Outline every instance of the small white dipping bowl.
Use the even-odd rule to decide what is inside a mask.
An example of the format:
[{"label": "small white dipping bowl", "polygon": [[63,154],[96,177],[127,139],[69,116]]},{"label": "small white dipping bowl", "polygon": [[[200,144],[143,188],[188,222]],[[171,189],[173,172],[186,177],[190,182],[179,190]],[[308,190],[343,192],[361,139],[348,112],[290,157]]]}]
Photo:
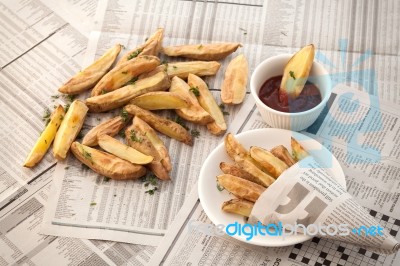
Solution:
[{"label": "small white dipping bowl", "polygon": [[305,129],[314,123],[322,111],[330,96],[331,92],[331,80],[329,74],[322,65],[314,61],[310,73],[308,80],[318,87],[322,99],[320,103],[313,108],[306,111],[294,113],[288,113],[275,110],[269,107],[260,100],[259,96],[259,92],[263,84],[269,79],[276,76],[283,75],[284,68],[286,64],[293,55],[291,54],[284,54],[276,56],[270,57],[259,64],[251,75],[250,86],[251,93],[255,100],[259,112],[266,123],[275,128],[287,129],[295,131],[300,131]]}]

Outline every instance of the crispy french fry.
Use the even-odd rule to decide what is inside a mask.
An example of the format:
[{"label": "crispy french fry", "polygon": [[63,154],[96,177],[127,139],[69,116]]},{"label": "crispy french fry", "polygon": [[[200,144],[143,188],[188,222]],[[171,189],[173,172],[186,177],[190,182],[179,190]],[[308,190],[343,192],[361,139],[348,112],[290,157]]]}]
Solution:
[{"label": "crispy french fry", "polygon": [[143,73],[152,71],[154,69],[160,64],[160,60],[154,56],[143,56],[139,56],[124,63],[122,63],[114,68],[105,75],[101,79],[93,89],[90,96],[96,96],[101,95],[120,88],[130,81],[134,78]]},{"label": "crispy french fry", "polygon": [[98,142],[100,147],[107,152],[132,163],[142,165],[147,164],[153,161],[153,157],[144,154],[131,147],[127,146],[119,141],[107,135],[98,135]]},{"label": "crispy french fry", "polygon": [[205,111],[209,113],[214,120],[215,121],[208,124],[207,123],[207,127],[210,132],[215,135],[219,135],[224,134],[227,128],[225,121],[224,116],[219,106],[216,102],[213,96],[209,90],[207,84],[199,77],[193,74],[189,74],[188,79],[188,85],[191,87],[197,88],[199,92],[197,99],[200,105]]},{"label": "crispy french fry", "polygon": [[170,92],[166,92],[150,92],[139,96],[130,101],[130,103],[134,104],[144,109],[149,110],[175,109],[180,109],[189,107],[188,101],[183,97],[176,93]]},{"label": "crispy french fry", "polygon": [[282,145],[278,145],[280,146],[277,146],[272,149],[271,148],[271,153],[278,158],[287,164],[289,167],[295,164],[296,162],[290,154],[288,150]]},{"label": "crispy french fry", "polygon": [[140,165],[133,164],[129,162],[119,158],[115,156],[81,144],[77,142],[73,142],[71,146],[71,150],[77,159],[84,164],[97,173],[116,180],[125,180],[136,179],[142,176],[146,173],[146,168]]},{"label": "crispy french fry", "polygon": [[294,157],[296,161],[299,161],[303,159],[308,156],[309,156],[309,153],[303,148],[299,142],[292,137],[291,138],[291,145],[293,157]]},{"label": "crispy french fry", "polygon": [[126,138],[128,145],[145,154],[149,155],[153,157],[153,161],[147,166],[159,179],[164,180],[169,180],[170,178],[169,174],[167,170],[161,162],[162,159],[156,148],[148,138],[146,132],[143,132],[141,128],[137,125],[137,117],[135,117],[132,125],[127,128],[125,132]]},{"label": "crispy french fry", "polygon": [[250,156],[247,150],[235,139],[230,132],[224,139],[225,147],[227,154],[241,167],[247,172],[255,176],[258,180],[257,184],[261,184],[266,187],[270,186],[275,180],[274,178],[262,170],[261,166],[252,158]]},{"label": "crispy french fry", "polygon": [[109,93],[102,95],[95,96],[90,98],[86,99],[86,103],[89,108],[90,112],[102,112],[118,108],[128,103],[129,101],[138,96],[150,92],[167,90],[170,86],[170,81],[168,76],[164,72],[160,72],[147,78],[136,81],[134,84],[128,85]]},{"label": "crispy french fry", "polygon": [[77,94],[92,88],[107,72],[111,67],[120,52],[121,48],[121,44],[117,44],[111,48],[101,57],[89,66],[75,75],[58,89],[60,93],[73,94]]},{"label": "crispy french fry", "polygon": [[246,200],[240,199],[231,199],[231,200],[224,202],[222,206],[222,210],[226,212],[231,213],[238,214],[247,217],[249,217],[253,207],[254,207],[254,203],[251,202]]},{"label": "crispy french fry", "polygon": [[239,104],[243,101],[246,94],[246,87],[248,79],[248,64],[246,59],[243,54],[241,54],[232,60],[229,64],[226,70],[224,78],[221,89],[221,100],[226,104]]},{"label": "crispy french fry", "polygon": [[149,111],[143,109],[132,104],[125,106],[126,111],[134,115],[139,117],[147,123],[152,127],[161,133],[184,143],[188,145],[193,145],[191,134],[184,128],[180,125],[170,120],[157,115]]},{"label": "crispy french fry", "polygon": [[299,51],[293,55],[293,57],[289,60],[284,69],[283,77],[282,78],[279,93],[279,99],[282,103],[287,105],[290,97],[293,99],[298,97],[302,91],[307,80],[311,69],[313,64],[314,56],[314,46],[315,45],[311,44],[304,47]]},{"label": "crispy french fry", "polygon": [[213,61],[192,61],[190,62],[176,62],[165,64],[159,66],[151,72],[145,73],[139,76],[139,79],[147,77],[152,75],[158,72],[163,71],[167,72],[168,76],[172,78],[176,76],[183,79],[187,79],[189,72],[198,76],[212,76],[216,74],[221,66],[219,62]]},{"label": "crispy french fry", "polygon": [[174,77],[171,82],[170,92],[176,93],[185,98],[190,104],[189,108],[175,109],[176,114],[186,120],[190,121],[197,124],[205,125],[214,121],[211,115],[202,108],[198,101],[196,97],[190,90],[197,90],[197,94],[199,91],[195,88],[190,88],[188,84],[184,81],[178,77]]},{"label": "crispy french fry", "polygon": [[226,174],[234,175],[258,184],[264,186],[264,183],[260,181],[260,179],[249,172],[245,171],[243,168],[236,164],[233,164],[225,162],[221,162],[220,164],[220,168],[223,173]]},{"label": "crispy french fry", "polygon": [[98,141],[97,136],[100,135],[105,135],[114,136],[120,132],[127,124],[131,120],[132,116],[128,114],[125,116],[121,116],[121,115],[110,119],[100,124],[93,128],[88,132],[87,132],[82,141],[82,144],[88,146],[94,146],[98,145]]},{"label": "crispy french fry", "polygon": [[225,188],[225,189],[233,194],[239,198],[247,200],[253,202],[255,202],[259,197],[266,189],[262,186],[257,184],[239,177],[227,174],[223,174],[218,176],[217,175],[217,180],[218,184]]},{"label": "crispy french fry", "polygon": [[57,131],[64,117],[65,113],[64,109],[60,104],[53,112],[50,117],[50,120],[46,127],[36,142],[34,146],[27,157],[24,163],[24,167],[33,167],[40,162],[46,153],[55,137]]},{"label": "crispy french fry", "polygon": [[226,57],[237,50],[237,48],[241,47],[241,44],[237,43],[214,43],[212,44],[201,44],[191,45],[171,46],[162,48],[164,53],[169,56],[179,56],[199,60],[204,60],[208,61],[215,60],[220,60]]},{"label": "crispy french fry", "polygon": [[278,158],[274,156],[271,152],[262,148],[255,146],[254,146],[250,148],[250,156],[255,160],[274,177],[276,178],[280,176],[288,167],[285,163]]},{"label": "crispy french fry", "polygon": [[146,42],[142,45],[131,50],[124,54],[117,64],[118,65],[136,57],[139,55],[150,55],[157,56],[161,48],[161,47],[163,36],[164,28],[160,28],[156,30],[156,31],[152,36],[148,38]]},{"label": "crispy french fry", "polygon": [[58,130],[55,137],[53,145],[53,154],[56,159],[60,160],[65,159],[70,148],[72,143],[80,131],[83,125],[88,109],[86,105],[82,101],[78,100],[74,100],[64,117]]},{"label": "crispy french fry", "polygon": [[148,125],[148,124],[138,117],[136,116],[134,119],[134,125],[138,128],[140,132],[144,132],[146,136],[155,148],[157,152],[159,155],[160,160],[162,164],[169,173],[172,169],[172,167],[169,154],[167,149],[162,141],[158,136],[154,129]]}]

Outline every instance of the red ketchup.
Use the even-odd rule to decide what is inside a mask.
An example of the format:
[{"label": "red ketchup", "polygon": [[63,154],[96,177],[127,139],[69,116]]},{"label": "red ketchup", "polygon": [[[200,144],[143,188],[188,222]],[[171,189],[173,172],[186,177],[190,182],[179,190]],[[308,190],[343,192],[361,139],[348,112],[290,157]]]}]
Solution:
[{"label": "red ketchup", "polygon": [[[307,81],[301,93],[297,98],[293,99],[289,98],[281,102],[279,92],[282,76],[276,76],[267,80],[262,86],[259,92],[259,97],[261,101],[269,107],[275,110],[283,112],[287,112],[291,113],[302,112],[311,109],[316,106],[321,102],[321,94],[318,88],[311,82]],[[281,98],[285,95],[281,95]]]}]

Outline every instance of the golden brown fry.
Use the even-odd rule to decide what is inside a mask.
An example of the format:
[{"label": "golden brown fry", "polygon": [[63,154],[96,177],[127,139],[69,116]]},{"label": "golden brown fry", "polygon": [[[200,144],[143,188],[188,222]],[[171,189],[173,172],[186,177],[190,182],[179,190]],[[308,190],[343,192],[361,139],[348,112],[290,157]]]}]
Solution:
[{"label": "golden brown fry", "polygon": [[134,119],[133,123],[137,128],[139,131],[144,133],[145,135],[153,145],[159,155],[160,160],[162,164],[169,173],[172,169],[172,167],[169,154],[167,149],[162,141],[158,136],[154,129],[148,125],[148,124],[138,117],[136,116]]},{"label": "golden brown fry", "polygon": [[299,142],[292,137],[291,138],[291,144],[293,157],[294,157],[296,161],[299,161],[309,156],[309,153],[303,148]]},{"label": "golden brown fry", "polygon": [[149,111],[143,109],[132,104],[125,106],[126,111],[134,115],[139,117],[147,123],[153,128],[161,133],[184,143],[188,145],[193,145],[191,134],[184,128],[180,125],[170,120],[157,115]]},{"label": "golden brown fry", "polygon": [[238,214],[247,217],[249,217],[251,213],[253,206],[254,208],[254,203],[251,202],[246,200],[240,199],[231,199],[231,200],[224,202],[222,206],[222,210],[226,212],[231,213]]},{"label": "golden brown fry", "polygon": [[120,88],[130,81],[134,78],[143,73],[152,71],[154,69],[160,64],[160,60],[154,56],[148,56],[139,56],[117,66],[107,73],[97,84],[92,91],[91,96],[101,95]]},{"label": "golden brown fry", "polygon": [[121,48],[121,44],[117,44],[111,48],[101,57],[89,66],[75,75],[58,89],[59,92],[69,94],[77,94],[92,88],[107,72],[110,68],[120,52]]},{"label": "golden brown fry", "polygon": [[277,146],[272,149],[271,148],[271,153],[278,158],[287,164],[289,167],[295,164],[296,162],[290,154],[286,147],[282,145],[278,145],[280,146]]},{"label": "golden brown fry", "polygon": [[307,80],[314,61],[314,46],[315,45],[311,44],[304,47],[299,51],[293,55],[293,56],[288,62],[285,67],[280,87],[279,94],[279,98],[282,103],[287,104],[289,98],[297,98],[302,91]]},{"label": "golden brown fry", "polygon": [[189,74],[188,79],[188,85],[192,88],[197,88],[199,92],[197,99],[200,105],[205,111],[209,113],[214,120],[214,122],[208,123],[207,127],[210,132],[215,135],[219,135],[224,134],[227,128],[225,121],[224,116],[219,106],[216,102],[213,96],[209,90],[207,84],[199,77],[193,74]]},{"label": "golden brown fry", "polygon": [[143,132],[141,128],[137,124],[138,119],[135,117],[132,125],[127,128],[125,132],[126,137],[126,141],[128,144],[130,146],[145,154],[149,155],[153,157],[153,161],[148,165],[149,169],[161,180],[169,180],[170,178],[169,174],[167,170],[161,162],[162,159],[156,148],[148,138],[146,132]]},{"label": "golden brown fry", "polygon": [[160,27],[152,36],[148,38],[144,44],[129,51],[125,54],[122,57],[118,62],[117,65],[118,65],[136,57],[140,55],[142,56],[145,55],[150,55],[157,56],[161,48],[164,30]]},{"label": "golden brown fry", "polygon": [[266,187],[270,186],[275,180],[273,177],[263,171],[260,165],[252,158],[250,156],[247,150],[235,139],[230,132],[225,138],[224,142],[226,151],[229,156],[241,167],[247,172],[255,176],[258,180],[257,184],[261,184]]},{"label": "golden brown fry", "polygon": [[257,184],[239,177],[227,174],[224,174],[217,176],[217,180],[218,184],[225,188],[225,189],[233,194],[238,197],[252,202],[255,202],[259,197],[266,189],[262,186]]},{"label": "golden brown fry", "polygon": [[276,178],[280,176],[288,167],[285,163],[278,158],[276,157],[270,152],[269,151],[256,146],[252,146],[250,149],[250,156],[255,160],[274,177]]},{"label": "golden brown fry", "polygon": [[39,137],[24,163],[24,167],[33,167],[42,160],[47,151],[55,137],[57,131],[64,117],[65,113],[64,109],[60,104],[53,112],[50,117],[50,120],[46,127]]},{"label": "golden brown fry", "polygon": [[234,175],[258,184],[264,186],[263,182],[260,181],[260,179],[249,172],[245,171],[243,168],[236,164],[233,164],[225,162],[221,162],[220,164],[220,168],[223,173],[226,174]]},{"label": "golden brown fry", "polygon": [[150,92],[137,97],[130,101],[130,103],[134,104],[144,109],[149,110],[175,109],[180,109],[189,107],[188,101],[183,97],[176,93],[170,92],[156,91],[158,92]]},{"label": "golden brown fry", "polygon": [[224,78],[221,89],[221,99],[223,103],[228,104],[240,104],[244,100],[246,93],[246,89],[248,78],[248,64],[246,59],[243,55],[239,55],[230,62],[226,70]]},{"label": "golden brown fry", "polygon": [[214,121],[210,114],[203,109],[200,105],[195,95],[189,90],[197,90],[197,94],[199,91],[195,88],[190,88],[188,84],[184,81],[178,77],[174,77],[171,82],[170,92],[176,93],[185,98],[190,104],[189,108],[184,108],[175,110],[178,116],[182,117],[184,119],[192,122],[198,124],[205,125]]},{"label": "golden brown fry", "polygon": [[142,166],[133,164],[119,158],[115,156],[81,144],[77,142],[73,142],[71,146],[71,150],[77,159],[97,173],[104,176],[117,180],[125,180],[136,179],[142,176],[146,173],[146,169]]},{"label": "golden brown fry", "polygon": [[126,117],[118,116],[110,119],[100,124],[93,128],[88,132],[87,132],[82,141],[82,144],[88,146],[94,146],[98,145],[98,141],[97,136],[100,135],[105,135],[114,136],[120,132],[120,130],[124,128],[127,124],[131,120],[132,116],[128,114]]},{"label": "golden brown fry", "polygon": [[237,50],[237,48],[241,47],[241,44],[237,43],[214,43],[212,44],[201,44],[191,45],[171,46],[163,48],[163,53],[169,56],[180,56],[193,59],[200,60],[210,61],[215,60],[220,60],[226,57]]},{"label": "golden brown fry", "polygon": [[55,137],[53,145],[53,154],[56,159],[60,160],[65,159],[72,143],[75,139],[79,133],[83,125],[88,109],[86,105],[82,101],[78,100],[74,100],[64,117],[58,130]]},{"label": "golden brown fry", "polygon": [[141,165],[150,163],[153,161],[153,157],[144,154],[131,147],[127,146],[119,141],[107,135],[99,135],[98,138],[99,146],[107,152],[132,163]]},{"label": "golden brown fry", "polygon": [[215,75],[218,71],[220,67],[220,63],[215,61],[193,61],[189,62],[177,62],[165,64],[159,66],[155,69],[149,73],[145,73],[139,76],[139,79],[150,76],[158,72],[162,71],[166,71],[169,77],[172,78],[176,76],[183,79],[187,79],[187,78],[190,73],[194,74],[198,76],[211,76]]},{"label": "golden brown fry", "polygon": [[160,91],[167,90],[170,86],[170,81],[168,76],[164,72],[160,72],[150,77],[136,81],[134,84],[128,85],[109,93],[102,95],[96,96],[86,99],[86,103],[89,108],[90,112],[102,112],[118,108],[126,104],[131,100],[136,97],[145,93],[156,91]]}]

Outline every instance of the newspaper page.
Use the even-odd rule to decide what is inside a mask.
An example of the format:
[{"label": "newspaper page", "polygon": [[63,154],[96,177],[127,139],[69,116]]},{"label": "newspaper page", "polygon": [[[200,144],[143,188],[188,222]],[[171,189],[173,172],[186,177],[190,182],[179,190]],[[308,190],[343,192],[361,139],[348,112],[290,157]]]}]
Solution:
[{"label": "newspaper page", "polygon": [[[399,132],[398,115],[395,111],[397,106],[383,101],[379,102],[377,98],[363,92],[355,91],[344,84],[337,86],[325,110],[315,124],[303,133],[322,142],[339,160],[346,176],[347,192],[354,198],[356,202],[362,205],[375,221],[383,226],[387,233],[399,241],[400,216],[398,202],[399,193],[397,176],[400,166],[398,158],[398,148],[393,145],[383,147],[380,143],[397,143]],[[397,253],[389,255],[376,252],[366,248],[344,242],[320,237],[314,237],[309,241],[282,248],[264,248],[256,247],[226,236],[219,236],[189,227],[188,223],[213,226],[204,212],[198,199],[197,192],[192,192],[191,199],[184,206],[166,235],[164,241],[160,244],[152,257],[149,265],[157,265],[161,263],[168,265],[178,265],[210,263],[217,265],[225,265],[232,262],[239,262],[248,265],[272,265],[278,261],[284,265],[310,265],[329,263],[345,265],[396,265],[400,263],[400,259]],[[354,123],[359,118],[343,111],[345,107],[344,102],[359,103],[358,107],[369,106],[370,112],[364,112],[363,121],[370,121],[367,117],[374,117],[372,121],[376,121],[376,115],[378,110],[384,125],[378,130],[368,131],[369,138],[377,141],[370,146],[376,146],[386,156],[381,156],[379,162],[371,162],[374,156],[362,149],[349,146],[338,138],[329,138],[329,142],[324,140],[334,122],[342,121],[344,128],[347,124],[347,133],[359,134],[360,124]],[[246,117],[244,123],[234,123],[231,128],[233,134],[257,128],[268,127],[256,109],[253,98],[249,99],[237,115]],[[364,162],[366,155],[370,159],[369,163]],[[383,170],[376,171],[378,163]],[[346,157],[354,159],[346,163]],[[365,123],[360,127],[366,127],[371,124]],[[360,135],[360,142],[366,139]],[[379,138],[372,137],[379,134]]]}]

